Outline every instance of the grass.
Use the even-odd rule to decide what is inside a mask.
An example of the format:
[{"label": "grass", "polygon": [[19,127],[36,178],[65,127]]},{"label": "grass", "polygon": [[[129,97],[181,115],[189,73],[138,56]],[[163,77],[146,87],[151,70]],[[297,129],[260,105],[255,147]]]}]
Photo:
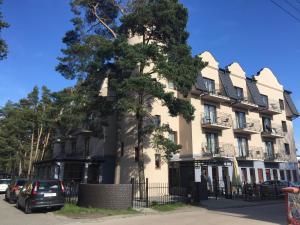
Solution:
[{"label": "grass", "polygon": [[82,217],[101,217],[119,215],[134,214],[138,213],[138,212],[130,208],[128,209],[120,210],[114,209],[94,208],[90,208],[80,207],[76,205],[72,204],[65,204],[65,206],[60,210],[56,212],[57,214],[66,216],[71,217],[79,218]]},{"label": "grass", "polygon": [[182,203],[174,203],[172,204],[168,204],[162,205],[156,204],[151,207],[153,209],[160,212],[166,212],[176,210],[178,209],[186,206],[186,204]]}]

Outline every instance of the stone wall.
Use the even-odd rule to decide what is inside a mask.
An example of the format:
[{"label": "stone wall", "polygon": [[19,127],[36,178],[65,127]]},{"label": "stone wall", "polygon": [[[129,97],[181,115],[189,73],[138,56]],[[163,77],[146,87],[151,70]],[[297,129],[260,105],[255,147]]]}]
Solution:
[{"label": "stone wall", "polygon": [[132,184],[80,184],[78,198],[78,205],[82,207],[106,208],[111,209],[126,209],[131,207],[132,201]]}]

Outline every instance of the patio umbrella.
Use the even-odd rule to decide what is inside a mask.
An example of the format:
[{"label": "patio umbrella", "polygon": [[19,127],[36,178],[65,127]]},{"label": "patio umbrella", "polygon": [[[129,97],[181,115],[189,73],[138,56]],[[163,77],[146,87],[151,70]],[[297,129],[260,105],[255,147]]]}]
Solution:
[{"label": "patio umbrella", "polygon": [[233,168],[232,181],[232,185],[233,187],[237,187],[241,186],[241,182],[239,170],[238,163],[236,159],[236,157],[234,157],[233,160]]}]

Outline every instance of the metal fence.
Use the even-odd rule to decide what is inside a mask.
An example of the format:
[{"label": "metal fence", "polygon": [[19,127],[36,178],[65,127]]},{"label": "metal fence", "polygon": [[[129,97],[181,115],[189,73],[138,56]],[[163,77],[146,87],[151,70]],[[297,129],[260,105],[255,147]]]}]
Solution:
[{"label": "metal fence", "polygon": [[178,202],[187,202],[189,196],[186,188],[178,187],[172,187],[167,183],[149,183],[148,179],[145,180],[145,182],[140,182],[136,180],[132,179],[131,181],[132,187],[132,207],[136,208],[145,207],[150,207],[154,205],[170,204]]},{"label": "metal fence", "polygon": [[78,198],[78,192],[80,183],[78,182],[70,181],[66,181],[64,182],[65,192],[65,202],[68,203],[73,204],[77,204]]}]

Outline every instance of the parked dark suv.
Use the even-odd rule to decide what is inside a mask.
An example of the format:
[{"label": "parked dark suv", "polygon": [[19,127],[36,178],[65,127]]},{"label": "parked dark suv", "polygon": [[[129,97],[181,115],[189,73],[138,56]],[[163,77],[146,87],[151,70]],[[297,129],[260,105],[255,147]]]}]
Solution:
[{"label": "parked dark suv", "polygon": [[20,191],[20,189],[22,189],[24,185],[27,181],[27,179],[17,178],[16,178],[12,180],[5,193],[5,200],[10,202],[11,203],[15,203],[17,199],[17,197]]},{"label": "parked dark suv", "polygon": [[64,206],[64,195],[65,189],[62,182],[58,180],[40,180],[36,180],[28,181],[25,185],[21,190],[18,196],[16,204],[17,208],[23,208],[26,214],[31,213],[33,209],[42,208],[48,208],[46,209],[52,208],[59,209]]}]

